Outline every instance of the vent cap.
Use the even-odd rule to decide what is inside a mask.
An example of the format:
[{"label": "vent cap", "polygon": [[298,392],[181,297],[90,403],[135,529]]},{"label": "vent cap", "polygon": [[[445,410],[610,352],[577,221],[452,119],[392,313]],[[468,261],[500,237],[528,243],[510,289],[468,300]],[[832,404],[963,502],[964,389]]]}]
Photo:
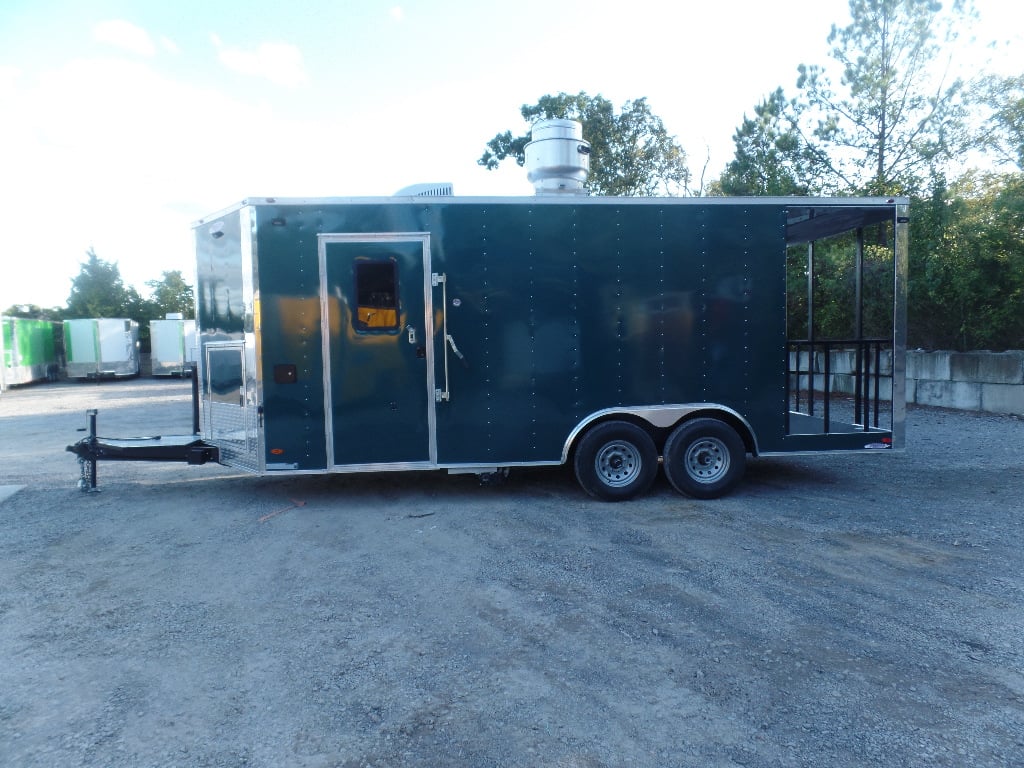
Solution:
[{"label": "vent cap", "polygon": [[525,161],[528,179],[534,184],[535,194],[570,194],[587,195],[584,185],[589,172],[590,144],[583,140],[581,122],[565,119],[544,119],[536,122],[532,127],[531,140],[525,147]]}]

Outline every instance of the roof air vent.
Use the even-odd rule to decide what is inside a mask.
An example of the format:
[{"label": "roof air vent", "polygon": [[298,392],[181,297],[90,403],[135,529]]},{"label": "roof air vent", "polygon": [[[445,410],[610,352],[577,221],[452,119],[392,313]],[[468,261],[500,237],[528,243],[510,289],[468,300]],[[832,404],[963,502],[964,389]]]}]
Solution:
[{"label": "roof air vent", "polygon": [[453,196],[453,185],[449,182],[442,183],[426,183],[414,184],[403,188],[396,192],[394,196],[425,196],[429,197],[444,196]]}]

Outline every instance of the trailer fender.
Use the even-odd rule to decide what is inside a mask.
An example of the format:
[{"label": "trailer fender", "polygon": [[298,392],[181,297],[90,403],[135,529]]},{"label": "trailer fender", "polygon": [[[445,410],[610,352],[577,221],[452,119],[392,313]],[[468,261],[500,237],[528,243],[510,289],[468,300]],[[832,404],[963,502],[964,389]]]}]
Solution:
[{"label": "trailer fender", "polygon": [[584,433],[594,424],[611,419],[623,419],[647,425],[656,432],[671,430],[683,421],[700,417],[716,418],[729,424],[734,428],[746,447],[747,451],[756,456],[759,452],[756,435],[749,423],[744,417],[733,409],[723,405],[714,403],[692,403],[649,406],[620,407],[605,409],[595,412],[582,419],[569,434],[563,446],[562,463],[567,463],[580,437]]}]

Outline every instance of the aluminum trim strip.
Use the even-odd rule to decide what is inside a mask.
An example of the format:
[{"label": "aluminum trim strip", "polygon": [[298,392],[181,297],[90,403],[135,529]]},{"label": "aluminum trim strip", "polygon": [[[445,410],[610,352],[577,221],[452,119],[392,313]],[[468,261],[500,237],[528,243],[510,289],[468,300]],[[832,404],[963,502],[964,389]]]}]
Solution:
[{"label": "aluminum trim strip", "polygon": [[428,431],[428,462],[419,462],[386,466],[418,468],[436,468],[437,451],[434,356],[433,309],[431,278],[430,232],[378,232],[374,233],[321,233],[317,234],[318,250],[319,288],[321,316],[324,401],[325,399],[325,436],[328,471],[336,471],[339,466],[360,466],[375,467],[381,465],[336,465],[332,429],[334,423],[331,382],[329,304],[327,293],[327,260],[326,247],[330,243],[382,242],[386,243],[409,242],[421,242],[421,262],[423,273],[424,325],[426,374],[425,378]]},{"label": "aluminum trim strip", "polygon": [[573,205],[584,204],[627,206],[662,205],[677,206],[734,206],[738,204],[753,207],[763,206],[816,207],[872,207],[909,205],[909,198],[905,197],[703,197],[696,198],[678,197],[625,197],[570,195],[563,197],[555,195],[524,195],[520,196],[441,196],[437,197],[405,196],[303,197],[249,197],[231,206],[194,221],[192,226],[201,226],[245,206],[283,205],[371,205],[392,204],[425,206],[481,204],[554,205]]},{"label": "aluminum trim strip", "polygon": [[894,246],[894,286],[892,376],[892,440],[894,449],[904,449],[906,441],[906,368],[907,302],[909,250],[909,204],[902,202],[896,207]]}]

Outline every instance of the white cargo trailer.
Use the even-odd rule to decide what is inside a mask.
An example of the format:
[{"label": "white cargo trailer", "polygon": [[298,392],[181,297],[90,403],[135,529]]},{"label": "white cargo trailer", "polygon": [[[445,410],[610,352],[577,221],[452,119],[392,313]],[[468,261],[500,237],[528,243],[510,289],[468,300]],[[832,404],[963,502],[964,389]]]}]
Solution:
[{"label": "white cargo trailer", "polygon": [[138,325],[134,320],[119,318],[90,318],[64,320],[64,336],[67,376],[74,379],[117,378],[133,377],[139,375]]},{"label": "white cargo trailer", "polygon": [[152,372],[152,376],[186,376],[191,374],[192,367],[196,360],[197,342],[195,320],[169,316],[163,320],[154,320],[149,323]]}]

